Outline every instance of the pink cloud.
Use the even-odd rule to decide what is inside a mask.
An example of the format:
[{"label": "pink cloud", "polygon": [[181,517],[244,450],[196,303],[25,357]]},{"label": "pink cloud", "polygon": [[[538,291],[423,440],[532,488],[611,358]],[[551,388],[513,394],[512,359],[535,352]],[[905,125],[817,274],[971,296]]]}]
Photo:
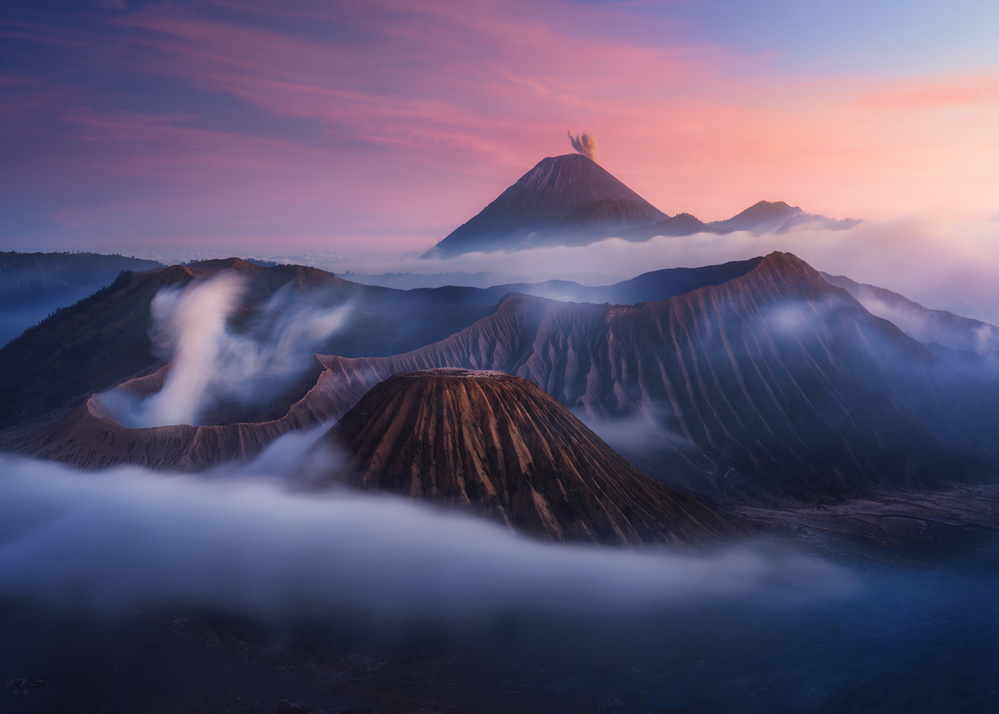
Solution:
[{"label": "pink cloud", "polygon": [[[242,219],[284,217],[288,234],[314,241],[317,224],[329,225],[330,241],[368,235],[423,236],[425,248],[477,211],[544,156],[570,152],[566,128],[591,132],[600,140],[603,165],[668,213],[691,211],[706,220],[725,218],[760,199],[785,200],[828,215],[877,217],[927,209],[994,213],[997,83],[993,76],[949,76],[890,82],[859,77],[790,77],[775,70],[766,55],[747,57],[725,47],[642,44],[598,30],[621,19],[620,8],[568,7],[552,1],[482,3],[374,1],[343,8],[320,2],[278,4],[250,0],[213,0],[211,18],[201,5],[155,4],[110,18],[112,34],[7,23],[0,30],[78,52],[77,63],[108,72],[123,67],[236,98],[261,115],[306,120],[332,137],[328,145],[278,130],[271,136],[251,136],[191,114],[99,109],[59,77],[17,88],[17,100],[0,110],[0,119],[27,133],[31,117],[58,116],[65,136],[98,144],[104,152],[86,166],[91,174],[155,181],[171,191],[163,200],[116,201],[59,214],[77,227],[133,223],[145,215],[169,214],[173,234],[198,233],[198,221],[237,228]],[[336,40],[293,34],[271,18],[337,24]]]},{"label": "pink cloud", "polygon": [[999,105],[999,74],[988,74],[984,75],[955,75],[889,82],[875,88],[861,99],[862,104],[882,109],[913,110],[925,110],[944,109],[952,107],[980,105]]},{"label": "pink cloud", "polygon": [[[711,83],[698,81],[711,61],[700,53],[631,47],[624,43],[594,43],[582,54],[574,37],[548,30],[541,23],[489,18],[490,12],[463,13],[441,4],[378,25],[383,40],[360,57],[346,47],[315,43],[255,29],[194,19],[162,11],[135,14],[121,21],[163,35],[146,43],[167,57],[165,67],[197,84],[233,94],[276,113],[335,122],[348,131],[393,143],[400,135],[434,140],[453,136],[463,150],[474,143],[465,138],[492,134],[498,125],[530,122],[525,129],[557,120],[561,127],[568,114],[603,112],[626,116],[634,107],[613,105],[620,100],[633,100],[621,86],[621,79],[641,66],[650,95],[661,94],[669,88]],[[355,21],[367,30],[372,20],[361,15]]]}]

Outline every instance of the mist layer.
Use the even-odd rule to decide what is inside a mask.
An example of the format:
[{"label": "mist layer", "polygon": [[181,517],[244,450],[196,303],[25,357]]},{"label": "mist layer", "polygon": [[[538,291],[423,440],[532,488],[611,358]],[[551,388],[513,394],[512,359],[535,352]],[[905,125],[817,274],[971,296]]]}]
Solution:
[{"label": "mist layer", "polygon": [[173,604],[212,607],[261,616],[323,616],[351,610],[385,617],[431,615],[446,619],[478,616],[515,609],[559,613],[597,614],[714,600],[766,604],[823,600],[851,593],[856,584],[845,570],[799,554],[739,547],[697,557],[662,550],[638,552],[541,544],[482,520],[434,509],[403,499],[340,492],[323,494],[286,490],[280,472],[267,479],[251,468],[252,478],[228,471],[226,478],[209,479],[153,474],[133,467],[90,475],[48,463],[0,456],[0,594],[41,600],[55,606],[112,613]]}]

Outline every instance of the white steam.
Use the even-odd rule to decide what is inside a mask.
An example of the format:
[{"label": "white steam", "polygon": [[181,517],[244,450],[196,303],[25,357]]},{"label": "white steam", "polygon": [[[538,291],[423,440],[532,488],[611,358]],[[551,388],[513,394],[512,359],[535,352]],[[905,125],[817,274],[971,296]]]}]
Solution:
[{"label": "white steam", "polygon": [[403,498],[340,493],[292,493],[280,487],[280,471],[274,480],[170,476],[129,467],[97,474],[77,472],[55,464],[0,456],[0,595],[26,597],[60,607],[90,609],[110,614],[166,605],[203,606],[268,617],[324,616],[354,610],[382,617],[422,615],[459,619],[518,609],[571,614],[619,613],[715,599],[746,605],[801,602],[850,594],[856,586],[848,572],[822,561],[793,553],[738,548],[699,557],[659,549],[637,553],[608,548],[547,545],[514,535],[504,528],[472,517],[440,511]]},{"label": "white steam", "polygon": [[685,435],[668,430],[662,426],[673,414],[669,404],[643,404],[641,409],[630,415],[610,417],[587,413],[584,409],[573,409],[573,414],[612,448],[622,453],[647,450],[658,445],[669,445],[678,449],[694,449],[693,445]]},{"label": "white steam", "polygon": [[150,307],[157,342],[172,358],[172,365],[161,390],[144,401],[134,419],[138,426],[156,426],[172,424],[197,424],[216,373],[227,330],[226,322],[238,306],[244,290],[244,283],[237,274],[225,272],[205,281],[196,281],[185,288],[169,288],[161,290],[154,298]]},{"label": "white steam", "polygon": [[593,135],[586,133],[576,136],[575,137],[570,129],[568,135],[570,141],[575,151],[580,154],[589,158],[597,163],[599,150],[596,139]]},{"label": "white steam", "polygon": [[317,305],[307,297],[293,296],[283,288],[261,307],[247,332],[234,333],[228,323],[240,305],[246,288],[245,280],[237,273],[222,272],[208,279],[195,281],[184,287],[172,287],[161,290],[151,302],[154,343],[170,364],[162,389],[137,404],[124,404],[121,399],[109,403],[123,422],[131,426],[146,427],[176,424],[199,424],[204,415],[218,404],[263,406],[305,372],[317,347],[344,326],[352,310],[351,304],[328,307]]}]

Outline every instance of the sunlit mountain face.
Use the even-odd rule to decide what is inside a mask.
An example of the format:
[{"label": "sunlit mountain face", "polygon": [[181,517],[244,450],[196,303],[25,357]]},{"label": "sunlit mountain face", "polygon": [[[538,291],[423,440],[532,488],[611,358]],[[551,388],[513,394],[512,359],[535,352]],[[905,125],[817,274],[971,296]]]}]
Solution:
[{"label": "sunlit mountain face", "polygon": [[0,186],[0,712],[708,712],[993,711],[997,709],[999,492],[999,223],[995,218],[994,7],[805,7],[595,2],[363,4],[99,0],[12,4],[0,14]]}]

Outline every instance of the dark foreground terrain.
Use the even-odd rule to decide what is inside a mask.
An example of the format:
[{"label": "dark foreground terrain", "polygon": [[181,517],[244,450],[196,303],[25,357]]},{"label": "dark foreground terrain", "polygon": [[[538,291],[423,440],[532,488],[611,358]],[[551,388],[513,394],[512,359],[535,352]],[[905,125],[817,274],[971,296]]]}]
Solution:
[{"label": "dark foreground terrain", "polygon": [[[791,538],[837,555],[845,587],[828,596],[798,598],[779,589],[752,598],[670,602],[646,611],[583,617],[523,611],[502,611],[457,625],[430,618],[408,619],[338,616],[297,621],[267,622],[215,612],[178,609],[104,617],[49,611],[8,598],[0,610],[0,678],[47,678],[46,685],[21,698],[4,691],[0,710],[14,712],[534,712],[994,712],[999,703],[999,540],[991,529],[934,518],[935,532],[903,547],[881,545],[829,525],[841,520],[816,513],[794,519]],[[923,507],[910,501],[909,508],[894,504],[901,519]],[[982,504],[994,503],[995,494],[982,493]],[[864,521],[862,505],[849,523]]]}]

